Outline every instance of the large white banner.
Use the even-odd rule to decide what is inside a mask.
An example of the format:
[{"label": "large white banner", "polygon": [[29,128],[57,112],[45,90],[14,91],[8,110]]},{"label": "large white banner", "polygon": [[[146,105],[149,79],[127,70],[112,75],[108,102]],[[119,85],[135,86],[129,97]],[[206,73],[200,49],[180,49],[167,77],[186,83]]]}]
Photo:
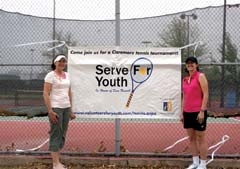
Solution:
[{"label": "large white banner", "polygon": [[137,48],[115,47],[70,47],[68,51],[68,71],[70,75],[73,95],[73,111],[78,117],[109,118],[179,118],[179,114],[181,111],[181,52],[179,48]]}]

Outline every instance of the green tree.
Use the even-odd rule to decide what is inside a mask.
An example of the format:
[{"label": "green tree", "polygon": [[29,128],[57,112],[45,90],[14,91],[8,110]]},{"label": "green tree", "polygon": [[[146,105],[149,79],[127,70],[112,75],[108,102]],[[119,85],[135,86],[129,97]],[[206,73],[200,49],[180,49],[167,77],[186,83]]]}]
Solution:
[{"label": "green tree", "polygon": [[[234,63],[237,65],[222,65],[225,67],[224,72],[224,86],[222,86],[223,90],[221,91],[225,93],[224,90],[230,91],[234,91],[235,92],[237,96],[236,103],[235,105],[238,105],[239,97],[239,77],[240,79],[239,69],[237,64],[239,61],[239,59],[237,57],[238,51],[237,47],[233,42],[229,33],[226,33],[225,42],[225,51],[224,58],[226,63]],[[223,44],[221,44],[219,49],[218,49],[221,54],[223,51]],[[224,97],[224,94],[221,94],[221,97]],[[225,85],[227,81],[227,85],[226,87]],[[223,100],[224,100],[224,98],[220,99]],[[222,102],[221,105],[224,105]],[[226,88],[227,87],[227,90]]]},{"label": "green tree", "polygon": [[[188,27],[187,22],[182,19],[178,18],[175,17],[167,26],[159,35],[160,41],[158,42],[158,46],[165,47],[182,47],[188,45],[188,40],[190,44],[191,43],[197,42],[200,40],[199,37],[199,31],[197,27],[195,26],[191,26],[191,27],[188,31]],[[204,45],[202,46],[198,46],[198,47],[195,54],[194,53],[194,47],[190,47],[189,50],[189,54],[192,55],[200,56],[204,54],[206,49],[205,49]],[[188,50],[187,48],[182,51],[182,60],[183,62],[186,58],[188,54]],[[188,37],[188,32],[189,34],[189,40]]]},{"label": "green tree", "polygon": [[[237,54],[237,49],[236,45],[232,42],[231,37],[232,36],[228,33],[226,33],[225,44],[225,53],[224,58],[225,56],[225,62],[228,63],[237,63],[238,61]],[[238,75],[238,66],[236,65],[237,66],[230,65],[226,65],[225,68],[225,75],[226,75],[225,79],[229,82],[231,82],[227,84],[231,84],[236,85],[237,82],[239,78]],[[223,45],[222,43],[219,49],[218,49],[221,54],[223,51]]]},{"label": "green tree", "polygon": [[[231,37],[232,36],[228,33],[226,33],[225,46],[225,53],[224,58],[225,56],[225,61],[228,63],[234,63],[238,62],[237,55],[237,49],[236,45],[232,42]],[[237,66],[226,66],[226,74],[228,78],[234,80],[236,78],[237,72]],[[218,49],[221,54],[223,50],[223,44],[221,44],[220,49]]]}]

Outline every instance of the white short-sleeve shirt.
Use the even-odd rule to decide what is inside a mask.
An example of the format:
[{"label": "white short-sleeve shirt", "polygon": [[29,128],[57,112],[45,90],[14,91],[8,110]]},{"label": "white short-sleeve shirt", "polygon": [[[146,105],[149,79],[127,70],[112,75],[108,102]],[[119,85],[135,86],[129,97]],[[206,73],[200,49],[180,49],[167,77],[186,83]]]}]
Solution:
[{"label": "white short-sleeve shirt", "polygon": [[69,93],[70,85],[70,81],[69,76],[67,72],[64,72],[66,76],[66,78],[64,79],[59,77],[55,72],[56,71],[50,71],[45,77],[45,82],[52,84],[52,89],[50,95],[50,100],[52,108],[67,108],[71,106],[70,103]]}]

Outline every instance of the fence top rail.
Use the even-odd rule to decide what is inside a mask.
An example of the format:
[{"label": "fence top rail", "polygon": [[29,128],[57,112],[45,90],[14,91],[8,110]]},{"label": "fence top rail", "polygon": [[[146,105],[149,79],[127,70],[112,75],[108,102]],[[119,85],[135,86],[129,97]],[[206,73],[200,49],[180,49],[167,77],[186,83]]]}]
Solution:
[{"label": "fence top rail", "polygon": [[16,90],[17,93],[42,93],[44,91],[40,90]]},{"label": "fence top rail", "polygon": [[[211,62],[207,63],[199,63],[199,65],[207,65],[205,66],[210,65],[215,65],[219,66],[230,65],[236,65],[234,66],[240,65],[240,63],[236,62],[228,63],[222,63]],[[48,66],[51,64],[0,64],[0,66]],[[180,64],[185,65],[185,63],[182,63]]]},{"label": "fence top rail", "polygon": [[[207,65],[205,66],[210,65],[222,66],[227,65],[233,65],[237,66],[240,65],[240,63],[233,63],[235,62],[229,63],[221,63],[212,62],[208,63],[199,63],[199,65]],[[185,63],[182,63],[182,65],[185,65]]]},{"label": "fence top rail", "polygon": [[0,64],[0,66],[48,66],[51,64]]}]

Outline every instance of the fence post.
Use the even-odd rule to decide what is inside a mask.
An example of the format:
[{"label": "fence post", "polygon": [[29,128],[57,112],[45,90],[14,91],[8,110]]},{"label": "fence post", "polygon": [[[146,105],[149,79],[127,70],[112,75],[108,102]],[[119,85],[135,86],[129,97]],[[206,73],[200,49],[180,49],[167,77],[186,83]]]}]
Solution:
[{"label": "fence post", "polygon": [[18,90],[15,90],[15,106],[18,106],[19,105],[18,100]]},{"label": "fence post", "polygon": [[[115,44],[116,46],[120,46],[120,0],[115,0],[115,18],[116,22],[115,31]],[[116,156],[120,156],[120,143],[121,139],[120,132],[120,120],[121,119],[117,118],[115,120],[115,154]]]}]

